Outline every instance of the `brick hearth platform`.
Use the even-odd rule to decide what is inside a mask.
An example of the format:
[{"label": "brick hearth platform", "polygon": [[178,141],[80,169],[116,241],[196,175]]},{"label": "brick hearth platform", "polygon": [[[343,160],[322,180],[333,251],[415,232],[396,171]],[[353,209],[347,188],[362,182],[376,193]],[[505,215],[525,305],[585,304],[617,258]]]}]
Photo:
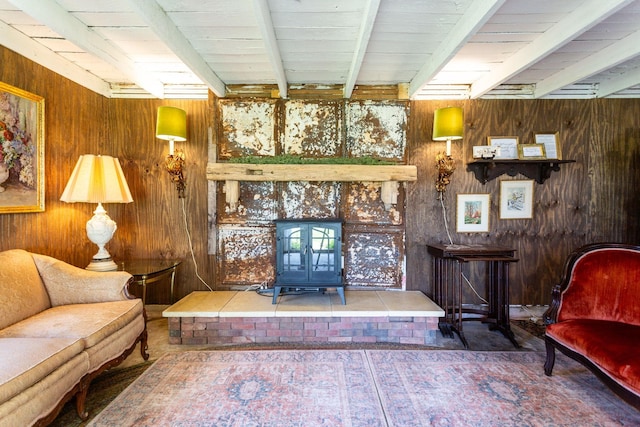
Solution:
[{"label": "brick hearth platform", "polygon": [[394,343],[428,345],[435,343],[438,326],[438,318],[444,315],[443,310],[421,292],[415,291],[345,291],[347,305],[342,304],[337,292],[333,291],[282,296],[276,305],[271,303],[271,295],[260,295],[252,291],[199,291],[192,293],[165,310],[162,315],[168,318],[169,330],[169,343],[187,345],[300,342],[331,343]]}]

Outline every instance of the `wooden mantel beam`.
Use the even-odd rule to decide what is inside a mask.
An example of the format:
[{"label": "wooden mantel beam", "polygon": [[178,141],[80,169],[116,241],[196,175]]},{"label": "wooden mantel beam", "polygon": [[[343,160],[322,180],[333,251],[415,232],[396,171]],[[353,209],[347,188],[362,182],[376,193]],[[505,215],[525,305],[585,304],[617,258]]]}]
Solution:
[{"label": "wooden mantel beam", "polygon": [[333,164],[254,164],[232,163],[207,163],[207,180],[224,181],[230,180],[237,181],[331,181],[339,182],[346,181],[380,182],[387,181],[417,181],[417,167],[413,165],[355,165]]}]

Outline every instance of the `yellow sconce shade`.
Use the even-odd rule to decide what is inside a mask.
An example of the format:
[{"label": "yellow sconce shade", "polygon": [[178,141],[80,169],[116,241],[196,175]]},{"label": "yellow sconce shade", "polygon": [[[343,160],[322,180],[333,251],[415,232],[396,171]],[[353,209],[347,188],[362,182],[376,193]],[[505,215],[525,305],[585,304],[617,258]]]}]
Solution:
[{"label": "yellow sconce shade", "polygon": [[459,107],[447,107],[438,109],[434,113],[433,140],[438,141],[455,140],[462,139],[463,135],[463,110]]},{"label": "yellow sconce shade", "polygon": [[174,107],[166,106],[162,106],[157,109],[157,114],[156,137],[159,139],[173,141],[186,141],[187,136],[186,121],[186,113],[184,110]]}]

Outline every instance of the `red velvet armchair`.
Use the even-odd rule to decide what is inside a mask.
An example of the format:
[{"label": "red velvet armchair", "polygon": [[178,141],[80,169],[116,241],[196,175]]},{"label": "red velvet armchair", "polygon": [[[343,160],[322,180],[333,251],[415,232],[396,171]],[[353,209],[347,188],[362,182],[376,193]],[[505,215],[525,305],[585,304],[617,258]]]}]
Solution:
[{"label": "red velvet armchair", "polygon": [[547,355],[544,369],[546,375],[551,376],[554,364],[556,349],[585,365],[618,395],[635,407],[640,409],[640,246],[609,243],[600,243],[581,247],[570,255],[565,263],[563,279],[552,291],[552,304],[544,316],[547,324],[545,338]]}]

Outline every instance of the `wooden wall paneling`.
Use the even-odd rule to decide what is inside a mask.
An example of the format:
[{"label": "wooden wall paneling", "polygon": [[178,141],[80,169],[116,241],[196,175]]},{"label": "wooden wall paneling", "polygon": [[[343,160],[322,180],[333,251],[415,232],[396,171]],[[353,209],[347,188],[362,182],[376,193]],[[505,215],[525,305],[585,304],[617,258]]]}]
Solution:
[{"label": "wooden wall paneling", "polygon": [[638,100],[615,99],[594,101],[594,115],[597,119],[597,129],[589,140],[589,151],[591,155],[589,166],[589,175],[592,179],[593,195],[590,201],[589,234],[592,241],[612,241],[635,244],[640,243],[640,198],[638,188],[640,180],[640,127],[638,120],[640,116],[640,105]]},{"label": "wooden wall paneling", "polygon": [[0,69],[0,80],[6,83],[43,97],[45,101],[45,139],[44,143],[45,159],[45,211],[41,213],[7,214],[0,215],[0,250],[18,248],[55,257],[70,263],[84,267],[97,250],[96,246],[86,238],[85,223],[90,218],[95,207],[88,204],[69,204],[59,201],[60,197],[79,155],[95,152],[106,119],[101,113],[106,106],[104,98],[5,48],[0,46],[0,59],[3,65]]},{"label": "wooden wall paneling", "polygon": [[[109,247],[115,259],[147,258],[178,259],[184,261],[178,269],[176,284],[176,297],[180,298],[195,290],[203,290],[207,288],[197,277],[185,225],[185,217],[198,269],[198,274],[212,287],[214,279],[207,253],[207,181],[203,178],[206,174],[208,139],[208,105],[206,101],[152,100],[114,99],[110,101],[108,136],[113,155],[119,158],[135,202],[125,205],[108,205],[108,212],[121,212],[116,235]],[[181,200],[165,168],[164,161],[168,152],[168,142],[156,139],[155,132],[157,109],[159,105],[171,105],[185,110],[187,114],[187,141],[176,144],[176,149],[184,150],[186,159],[184,169],[186,183],[185,198]],[[170,299],[167,285],[162,284],[148,288],[148,303],[168,303]]]},{"label": "wooden wall paneling", "polygon": [[[569,252],[586,241],[586,217],[585,200],[590,190],[584,167],[586,153],[575,148],[588,138],[591,126],[591,109],[588,102],[557,100],[476,100],[463,102],[465,117],[465,134],[462,144],[453,142],[453,156],[457,161],[457,166],[444,197],[449,227],[454,243],[489,243],[506,245],[516,249],[521,261],[511,267],[511,297],[513,303],[547,304],[550,287],[558,281],[563,262]],[[519,137],[521,142],[532,142],[534,132],[544,130],[559,130],[562,139],[565,158],[576,158],[577,163],[566,165],[543,185],[534,184],[534,214],[531,220],[500,220],[499,213],[500,180],[527,179],[519,174],[513,177],[506,175],[482,185],[466,169],[464,163],[470,159],[472,145],[485,145],[487,136],[515,135]],[[433,158],[443,148],[431,140],[433,110],[445,106],[440,102],[425,102],[412,102],[411,130],[409,162],[418,165],[419,182],[408,184],[407,214],[408,288],[416,288],[431,294],[431,263],[424,245],[429,242],[448,242],[442,211],[433,183],[436,175]],[[460,193],[489,193],[491,200],[490,233],[457,233],[455,227],[456,196]],[[483,271],[472,273],[471,281],[483,292]],[[468,289],[465,296],[474,302],[475,296]]]}]

